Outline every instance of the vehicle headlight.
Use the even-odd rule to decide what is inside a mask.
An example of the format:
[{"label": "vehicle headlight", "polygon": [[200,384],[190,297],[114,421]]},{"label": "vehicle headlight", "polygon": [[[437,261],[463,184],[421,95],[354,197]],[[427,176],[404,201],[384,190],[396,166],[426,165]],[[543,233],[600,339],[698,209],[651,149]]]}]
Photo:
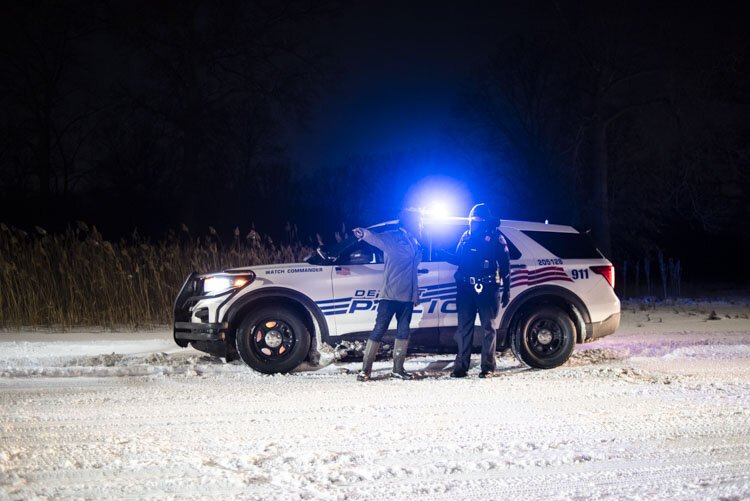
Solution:
[{"label": "vehicle headlight", "polygon": [[251,282],[254,278],[254,274],[232,275],[216,275],[205,278],[203,282],[203,292],[209,294],[243,287]]}]

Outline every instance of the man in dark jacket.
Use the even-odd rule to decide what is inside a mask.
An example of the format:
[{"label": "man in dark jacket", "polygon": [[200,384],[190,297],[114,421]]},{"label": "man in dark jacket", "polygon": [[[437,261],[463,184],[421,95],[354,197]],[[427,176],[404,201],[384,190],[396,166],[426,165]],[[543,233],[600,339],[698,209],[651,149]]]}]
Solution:
[{"label": "man in dark jacket", "polygon": [[404,363],[409,343],[410,323],[414,306],[419,304],[418,268],[422,255],[422,248],[419,242],[421,236],[422,224],[421,214],[416,210],[405,210],[400,213],[398,229],[379,233],[375,233],[363,228],[355,228],[354,236],[384,251],[384,282],[380,294],[375,325],[370,335],[365,349],[362,368],[357,377],[360,382],[369,380],[373,362],[380,346],[383,336],[395,314],[397,321],[397,331],[394,345],[392,377],[403,379],[412,379],[411,375],[404,370]]},{"label": "man in dark jacket", "polygon": [[476,315],[479,314],[482,331],[481,371],[480,378],[491,377],[495,370],[496,332],[491,323],[498,313],[497,294],[501,283],[503,288],[501,303],[504,308],[510,300],[510,263],[507,243],[498,229],[498,220],[493,218],[486,205],[478,204],[470,211],[470,228],[462,237],[456,250],[455,263],[459,266],[455,275],[457,290],[457,309],[458,323],[455,337],[458,347],[458,351],[451,377],[466,377],[469,368]]}]

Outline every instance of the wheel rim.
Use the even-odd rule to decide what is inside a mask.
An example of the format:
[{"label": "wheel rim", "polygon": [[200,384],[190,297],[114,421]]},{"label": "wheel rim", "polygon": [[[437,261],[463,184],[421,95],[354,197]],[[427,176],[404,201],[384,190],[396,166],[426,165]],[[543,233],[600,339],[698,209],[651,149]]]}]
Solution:
[{"label": "wheel rim", "polygon": [[288,323],[282,320],[273,318],[269,318],[263,320],[253,327],[252,332],[251,348],[258,356],[268,360],[272,360],[276,361],[286,358],[291,353],[296,341],[293,329]]},{"label": "wheel rim", "polygon": [[526,334],[526,342],[531,353],[535,356],[541,358],[549,358],[558,354],[564,346],[564,332],[559,323],[554,320],[547,318],[541,318],[534,321],[530,326]]}]

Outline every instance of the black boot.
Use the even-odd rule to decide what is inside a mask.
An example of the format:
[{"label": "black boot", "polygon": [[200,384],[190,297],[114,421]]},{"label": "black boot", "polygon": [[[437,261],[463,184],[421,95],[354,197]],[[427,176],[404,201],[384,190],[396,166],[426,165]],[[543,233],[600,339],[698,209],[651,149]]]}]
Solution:
[{"label": "black boot", "polygon": [[379,342],[368,339],[364,353],[362,370],[358,373],[357,378],[358,381],[369,381],[373,364],[381,343]]}]

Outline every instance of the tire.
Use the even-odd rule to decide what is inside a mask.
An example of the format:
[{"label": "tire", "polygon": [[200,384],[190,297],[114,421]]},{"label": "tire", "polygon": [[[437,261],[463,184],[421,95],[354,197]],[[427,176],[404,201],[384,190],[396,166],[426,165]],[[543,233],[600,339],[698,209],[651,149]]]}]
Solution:
[{"label": "tire", "polygon": [[558,307],[549,305],[540,305],[527,310],[521,317],[512,334],[511,348],[516,358],[531,368],[548,369],[560,366],[568,360],[575,346],[575,326],[569,315],[563,310]]},{"label": "tire", "polygon": [[290,309],[283,307],[267,307],[251,313],[244,318],[239,327],[236,334],[236,348],[240,357],[245,363],[256,371],[269,374],[289,372],[298,366],[307,356],[310,346],[311,339],[309,331],[299,315]]}]

